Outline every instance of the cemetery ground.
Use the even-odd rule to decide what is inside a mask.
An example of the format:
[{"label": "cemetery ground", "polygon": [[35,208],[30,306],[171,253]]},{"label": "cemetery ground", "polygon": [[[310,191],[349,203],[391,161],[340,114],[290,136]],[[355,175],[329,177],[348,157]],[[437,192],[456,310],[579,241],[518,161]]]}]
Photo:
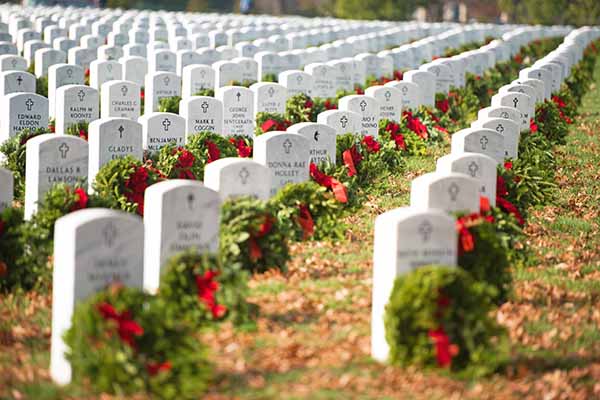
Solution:
[{"label": "cemetery ground", "polygon": [[[261,306],[255,327],[234,328],[226,323],[215,331],[203,333],[203,340],[210,345],[216,374],[206,398],[215,399],[235,398],[250,399],[281,398],[339,399],[344,398],[378,399],[389,398],[443,399],[456,398],[539,398],[542,392],[554,399],[588,399],[600,396],[600,214],[600,166],[597,161],[600,154],[600,66],[598,62],[595,72],[595,83],[584,99],[579,116],[573,125],[566,145],[556,147],[558,167],[554,202],[531,212],[526,231],[533,256],[528,264],[513,269],[515,288],[511,300],[500,307],[496,318],[508,329],[511,340],[511,357],[497,374],[477,380],[469,380],[420,369],[382,366],[371,359],[369,353],[371,307],[373,222],[376,216],[387,210],[408,204],[411,179],[435,169],[435,160],[449,151],[449,143],[429,148],[428,156],[408,158],[405,172],[381,178],[373,187],[360,211],[343,219],[345,237],[339,241],[307,242],[293,245],[293,256],[286,274],[273,271],[253,276],[250,301]],[[91,398],[86,388],[73,386],[61,388],[51,383],[48,372],[50,339],[51,293],[3,294],[0,303],[0,398],[46,399]]]}]

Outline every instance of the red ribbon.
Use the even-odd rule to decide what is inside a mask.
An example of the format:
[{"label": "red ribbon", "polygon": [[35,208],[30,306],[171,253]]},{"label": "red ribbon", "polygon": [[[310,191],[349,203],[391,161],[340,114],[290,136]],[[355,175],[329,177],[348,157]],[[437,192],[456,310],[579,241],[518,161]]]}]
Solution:
[{"label": "red ribbon", "polygon": [[533,118],[531,118],[530,121],[530,129],[531,133],[534,133],[538,131],[538,126],[535,122]]},{"label": "red ribbon", "polygon": [[380,147],[381,147],[379,143],[373,136],[367,135],[363,137],[362,142],[367,148],[368,153],[376,153],[380,151]]},{"label": "red ribbon", "polygon": [[442,326],[441,326],[434,330],[430,330],[428,334],[434,343],[436,350],[436,358],[438,366],[443,368],[450,367],[452,362],[452,358],[458,354],[458,347],[450,342],[450,340],[448,336],[445,332]]},{"label": "red ribbon", "polygon": [[362,161],[362,157],[359,153],[355,145],[346,150],[342,154],[344,164],[348,169],[348,176],[351,177],[357,174],[356,166]]},{"label": "red ribbon", "polygon": [[251,233],[249,240],[248,238],[249,250],[249,256],[251,261],[255,262],[262,258],[262,251],[257,241],[259,239],[267,235],[271,231],[273,224],[271,217],[266,215],[263,223],[261,224],[257,233]]},{"label": "red ribbon", "polygon": [[72,207],[71,206],[71,211],[74,211],[86,208],[88,203],[89,198],[87,194],[84,189],[80,188],[76,188],[74,192],[76,196],[76,200]]},{"label": "red ribbon", "polygon": [[213,279],[220,274],[218,271],[206,270],[203,276],[197,275],[196,278],[196,283],[199,301],[203,302],[211,312],[214,318],[220,318],[226,313],[226,306],[216,304],[215,294],[219,287],[219,283]]},{"label": "red ribbon", "polygon": [[269,119],[267,120],[261,124],[261,130],[264,132],[268,132],[277,125],[277,123],[276,121],[272,119]]},{"label": "red ribbon", "polygon": [[166,372],[172,369],[172,365],[170,361],[166,361],[161,363],[155,362],[149,362],[146,366],[147,371],[150,376],[154,376],[161,372]]},{"label": "red ribbon", "polygon": [[122,313],[118,313],[114,307],[110,304],[106,302],[98,305],[97,309],[105,320],[111,320],[117,322],[117,331],[121,340],[127,344],[132,348],[136,349],[136,345],[134,337],[142,336],[144,332],[143,328],[136,322],[132,318],[130,311],[123,311]]},{"label": "red ribbon", "polygon": [[306,205],[302,204],[298,206],[299,208],[298,222],[301,227],[303,231],[303,239],[301,240],[306,240],[314,234],[314,222],[311,214],[309,209]]}]

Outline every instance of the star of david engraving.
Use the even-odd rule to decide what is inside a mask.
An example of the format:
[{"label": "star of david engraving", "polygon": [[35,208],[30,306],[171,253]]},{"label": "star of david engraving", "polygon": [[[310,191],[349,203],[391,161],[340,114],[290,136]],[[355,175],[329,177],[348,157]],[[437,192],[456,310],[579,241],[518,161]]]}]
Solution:
[{"label": "star of david engraving", "polygon": [[430,240],[432,232],[433,232],[433,226],[428,220],[424,220],[419,226],[418,228],[418,232],[423,242],[427,242]]},{"label": "star of david engraving", "polygon": [[454,182],[449,186],[448,191],[451,201],[455,202],[459,193],[460,193],[460,189],[458,185]]},{"label": "star of david engraving", "polygon": [[283,143],[283,145],[282,145],[286,154],[289,154],[292,147],[292,141],[291,143],[290,139],[286,139]]},{"label": "star of david engraving", "polygon": [[489,142],[489,138],[488,140],[487,136],[482,136],[480,140],[480,142],[482,150],[486,150],[487,149],[487,145]]},{"label": "star of david engraving", "polygon": [[474,179],[479,169],[479,168],[478,164],[474,161],[473,161],[469,164],[468,169],[470,174]]},{"label": "star of david engraving", "polygon": [[112,222],[110,222],[103,228],[102,232],[102,236],[103,236],[106,247],[111,248],[112,248],[118,235],[118,231],[117,230]]},{"label": "star of david engraving", "polygon": [[58,148],[59,151],[62,159],[66,159],[68,153],[70,149],[66,142],[63,142]]},{"label": "star of david engraving", "polygon": [[239,175],[239,176],[243,185],[246,185],[250,174],[246,167],[244,167],[240,170]]}]

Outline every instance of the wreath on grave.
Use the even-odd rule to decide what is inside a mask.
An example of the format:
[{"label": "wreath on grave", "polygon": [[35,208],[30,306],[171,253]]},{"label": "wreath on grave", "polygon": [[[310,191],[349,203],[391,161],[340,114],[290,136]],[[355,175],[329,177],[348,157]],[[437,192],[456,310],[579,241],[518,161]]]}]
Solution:
[{"label": "wreath on grave", "polygon": [[170,259],[162,273],[158,297],[165,302],[170,316],[176,319],[180,318],[199,328],[213,322],[229,319],[238,323],[248,322],[255,312],[257,308],[246,301],[248,290],[248,272],[242,269],[240,263],[230,264],[222,264],[216,255],[202,254],[189,250]]},{"label": "wreath on grave", "polygon": [[283,271],[287,270],[286,264],[290,257],[287,239],[292,234],[278,224],[273,212],[264,201],[248,198],[237,198],[223,203],[222,210],[220,238],[220,253],[222,265],[231,265],[239,263],[243,269],[254,272],[263,272],[271,268],[277,268]]},{"label": "wreath on grave", "polygon": [[65,133],[69,135],[71,135],[79,137],[87,141],[88,139],[89,127],[89,123],[87,122],[78,122],[69,126],[68,126]]},{"label": "wreath on grave", "polygon": [[44,97],[48,98],[48,77],[46,76],[36,77],[36,94],[40,95]]},{"label": "wreath on grave", "polygon": [[382,119],[379,123],[379,129],[378,140],[383,143],[389,142],[393,142],[397,151],[400,151],[409,155],[424,155],[427,153],[427,149],[425,141],[405,125],[388,119]]},{"label": "wreath on grave", "polygon": [[313,182],[306,182],[287,185],[269,200],[269,206],[274,212],[278,225],[291,234],[290,240],[301,241],[312,239],[319,240],[326,238],[341,238],[343,234],[343,227],[339,222],[343,206],[326,187]]},{"label": "wreath on grave", "polygon": [[29,281],[33,278],[18,266],[18,259],[22,251],[22,247],[20,237],[20,227],[23,221],[23,208],[7,208],[0,212],[0,291],[4,292],[16,287],[29,287]]},{"label": "wreath on grave", "polygon": [[192,96],[202,96],[213,97],[215,96],[215,92],[214,89],[205,88],[193,94],[195,95]]},{"label": "wreath on grave", "polygon": [[[463,88],[452,88],[447,97],[448,103],[448,110],[447,115],[452,122],[455,130],[467,128],[468,121],[472,121],[477,119],[477,115],[480,105],[477,98],[468,87]],[[443,104],[436,104],[436,108],[443,108]]]},{"label": "wreath on grave", "polygon": [[559,112],[560,117],[568,124],[572,124],[573,120],[577,115],[577,105],[575,101],[571,95],[570,90],[567,85],[563,85],[558,93],[552,96],[552,101],[557,105]]},{"label": "wreath on grave", "polygon": [[229,142],[235,147],[238,157],[245,158],[251,158],[253,154],[253,139],[245,136],[239,135],[234,135],[229,137]]},{"label": "wreath on grave", "polygon": [[255,137],[271,131],[286,131],[289,126],[291,126],[291,122],[285,118],[283,114],[273,113],[259,112],[256,116],[256,120]]},{"label": "wreath on grave", "polygon": [[286,109],[285,118],[293,124],[304,122],[316,122],[318,113],[319,111],[314,108],[314,103],[312,98],[302,93],[300,93],[289,98],[286,102]]},{"label": "wreath on grave", "polygon": [[235,80],[231,80],[233,81],[229,81],[226,86],[239,86],[248,88],[253,84],[257,82],[253,80],[246,80],[240,81],[242,82]]},{"label": "wreath on grave", "polygon": [[179,96],[173,96],[169,97],[160,98],[159,101],[158,108],[158,112],[166,112],[170,113],[179,114],[179,105],[182,98]]},{"label": "wreath on grave", "polygon": [[510,272],[507,252],[510,251],[508,239],[503,232],[497,229],[496,222],[487,198],[482,198],[480,211],[476,213],[456,213],[456,227],[458,235],[458,264],[476,280],[495,287],[497,294],[493,301],[500,303],[506,301],[512,284],[512,276]]},{"label": "wreath on grave", "polygon": [[557,104],[553,100],[547,100],[536,107],[535,116],[535,123],[537,127],[537,132],[545,136],[552,144],[565,144],[569,128],[568,124],[572,122],[568,117],[565,118],[564,113],[561,112]]},{"label": "wreath on grave", "polygon": [[85,385],[89,384],[94,391],[123,395],[143,393],[162,399],[188,399],[199,398],[206,389],[211,375],[211,371],[206,348],[195,335],[196,327],[181,320],[170,316],[164,303],[138,289],[125,288],[114,285],[76,305],[71,326],[63,338],[68,347],[66,358],[71,362],[74,382]]},{"label": "wreath on grave", "polygon": [[278,82],[278,78],[276,74],[272,73],[267,73],[262,76],[261,82],[272,82],[276,83]]},{"label": "wreath on grave", "polygon": [[101,168],[97,175],[93,185],[94,190],[96,194],[106,200],[109,208],[118,209],[129,212],[135,212],[142,216],[144,211],[144,193],[146,188],[155,183],[165,179],[165,175],[159,170],[153,166],[151,161],[143,162],[131,156],[127,156],[123,158],[112,160]]},{"label": "wreath on grave", "polygon": [[57,219],[71,212],[86,208],[101,207],[109,207],[110,203],[103,198],[95,194],[88,194],[80,184],[72,187],[62,183],[54,186],[48,190],[39,203],[37,211],[30,220],[23,223],[20,230],[23,251],[18,260],[19,269],[23,272],[26,281],[22,281],[21,286],[28,289],[37,284],[50,285],[52,271],[50,267],[53,250],[54,225]]},{"label": "wreath on grave", "polygon": [[185,147],[169,144],[161,148],[158,157],[156,165],[159,170],[163,172],[168,179],[178,179],[203,180],[204,163],[198,153],[193,150],[189,150]]},{"label": "wreath on grave", "polygon": [[448,116],[446,115],[442,116],[441,118],[437,116],[428,108],[424,106],[420,106],[415,112],[407,111],[403,111],[403,119],[409,129],[427,141],[438,142],[444,141],[449,139],[449,129],[453,129],[453,125]]},{"label": "wreath on grave", "polygon": [[14,195],[17,200],[22,200],[25,192],[26,145],[27,141],[32,138],[43,134],[50,133],[50,130],[44,128],[40,128],[33,130],[27,128],[21,131],[14,136],[0,144],[0,151],[6,156],[2,166],[12,172],[14,177]]},{"label": "wreath on grave", "polygon": [[385,313],[384,319],[386,340],[390,347],[389,360],[392,364],[403,366],[412,365],[441,368],[474,376],[487,374],[496,369],[500,358],[497,342],[504,339],[506,333],[494,320],[490,314],[493,309],[492,298],[497,295],[495,289],[487,284],[474,280],[469,273],[459,268],[432,265],[421,267],[396,279]]}]

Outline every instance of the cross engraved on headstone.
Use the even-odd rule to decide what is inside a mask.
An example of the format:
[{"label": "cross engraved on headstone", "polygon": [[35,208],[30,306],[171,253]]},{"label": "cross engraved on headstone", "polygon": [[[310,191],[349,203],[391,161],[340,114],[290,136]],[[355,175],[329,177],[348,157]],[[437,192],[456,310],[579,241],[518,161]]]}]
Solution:
[{"label": "cross engraved on headstone", "polygon": [[292,142],[291,142],[288,137],[283,143],[283,147],[285,151],[286,154],[289,154],[292,146]]},{"label": "cross engraved on headstone", "polygon": [[78,93],[77,95],[80,101],[82,102],[84,100],[85,96],[85,92],[81,89]]},{"label": "cross engraved on headstone", "polygon": [[504,128],[502,124],[498,124],[497,128],[496,126],[496,131],[500,133],[503,133],[504,132]]},{"label": "cross engraved on headstone", "polygon": [[11,64],[13,68],[15,68],[17,63],[17,60],[16,59],[12,59]]},{"label": "cross engraved on headstone", "polygon": [[35,104],[31,98],[28,98],[26,102],[25,101],[25,105],[27,109],[27,111],[31,111],[34,104]]},{"label": "cross engraved on headstone", "polygon": [[128,87],[125,85],[124,84],[121,88],[122,95],[125,96],[127,95],[128,91]]},{"label": "cross engraved on headstone", "polygon": [[320,135],[318,131],[315,131],[314,136],[313,136],[315,141],[317,141],[317,143],[319,139],[318,139]]},{"label": "cross engraved on headstone", "polygon": [[240,101],[241,93],[239,92],[237,92],[236,96],[237,98],[238,103]]},{"label": "cross engraved on headstone", "polygon": [[168,131],[171,124],[171,121],[167,118],[165,118],[162,122],[162,124],[164,128],[165,131]]},{"label": "cross engraved on headstone", "polygon": [[208,107],[209,109],[209,105],[205,100],[201,105],[201,107],[203,111],[203,113],[207,113]]},{"label": "cross engraved on headstone", "polygon": [[367,104],[365,101],[366,100],[362,100],[359,104],[360,107],[363,112],[365,111]]},{"label": "cross engraved on headstone", "polygon": [[269,97],[273,97],[273,96],[275,92],[274,88],[272,87],[271,86],[268,90]]},{"label": "cross engraved on headstone", "polygon": [[340,121],[342,128],[346,128],[346,126],[348,122],[348,118],[346,116],[342,116],[340,120]]},{"label": "cross engraved on headstone", "polygon": [[460,191],[460,189],[458,185],[454,182],[449,186],[448,191],[449,194],[452,202],[456,201],[458,195]]},{"label": "cross engraved on headstone", "polygon": [[473,161],[469,164],[468,169],[470,174],[474,179],[479,169],[479,168],[478,164],[474,161]]},{"label": "cross engraved on headstone", "polygon": [[192,211],[194,207],[194,205],[195,197],[193,193],[189,193],[187,197],[187,201],[189,210]]},{"label": "cross engraved on headstone", "polygon": [[67,77],[70,78],[71,78],[73,74],[73,70],[70,68],[66,70]]},{"label": "cross engraved on headstone", "polygon": [[118,129],[120,136],[121,139],[122,137],[122,135],[124,131],[125,130],[123,126],[121,125]]},{"label": "cross engraved on headstone", "polygon": [[110,222],[103,228],[102,233],[104,240],[105,243],[107,247],[112,248],[112,247],[114,243],[117,238],[118,233],[113,223],[111,222]]},{"label": "cross engraved on headstone", "polygon": [[486,150],[489,139],[485,135],[481,137],[480,142],[482,150]]},{"label": "cross engraved on headstone", "polygon": [[250,174],[246,167],[244,167],[240,170],[239,174],[242,184],[246,185]]},{"label": "cross engraved on headstone", "polygon": [[404,86],[403,86],[401,90],[403,95],[406,95],[408,91],[408,87]]},{"label": "cross engraved on headstone", "polygon": [[201,70],[200,73],[201,78],[204,79],[206,75],[206,71],[205,70]]},{"label": "cross engraved on headstone", "polygon": [[418,230],[418,232],[421,236],[423,242],[427,242],[430,239],[433,228],[432,224],[427,220],[425,220],[419,225]]},{"label": "cross engraved on headstone", "polygon": [[389,102],[391,97],[391,93],[390,91],[386,91],[384,95],[385,98],[387,102]]},{"label": "cross engraved on headstone", "polygon": [[17,79],[18,84],[20,87],[23,80],[22,76],[20,74]]},{"label": "cross engraved on headstone", "polygon": [[64,159],[67,157],[67,153],[68,153],[70,149],[66,142],[63,142],[58,148],[58,149],[61,154],[61,158]]},{"label": "cross engraved on headstone", "polygon": [[303,77],[300,75],[299,74],[296,78],[297,83],[300,85],[303,80]]},{"label": "cross engraved on headstone", "polygon": [[513,100],[514,108],[518,108],[517,107],[519,100],[518,98],[514,98]]}]

